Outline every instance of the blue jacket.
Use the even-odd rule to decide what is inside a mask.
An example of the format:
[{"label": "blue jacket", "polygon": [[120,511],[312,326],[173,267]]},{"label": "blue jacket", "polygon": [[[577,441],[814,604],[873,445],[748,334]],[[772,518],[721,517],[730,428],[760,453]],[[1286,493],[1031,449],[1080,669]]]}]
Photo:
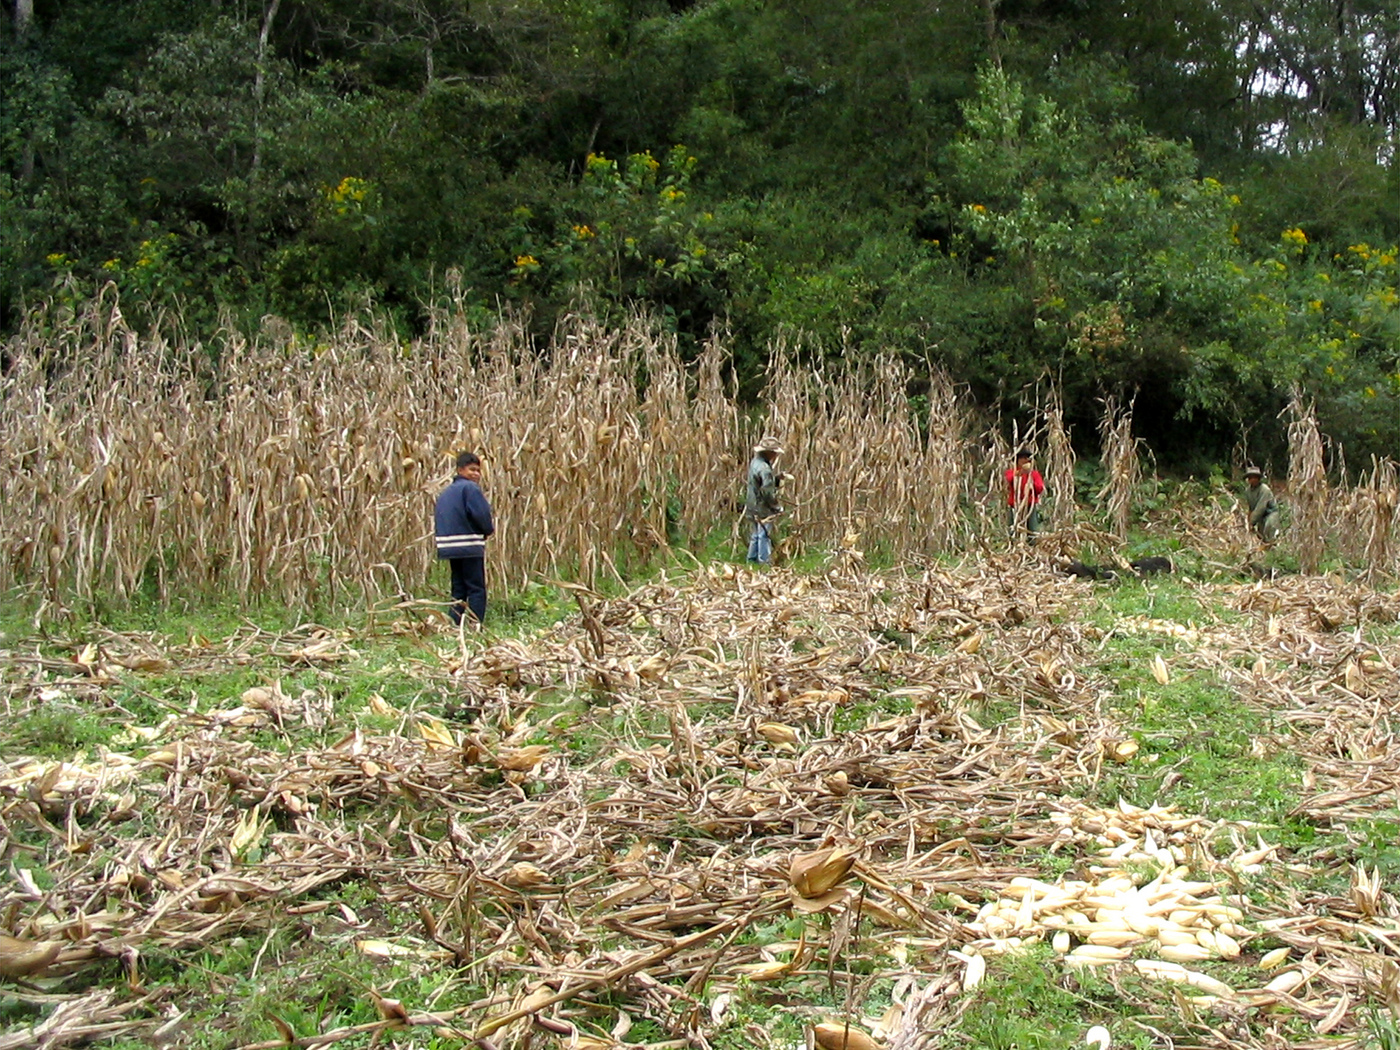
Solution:
[{"label": "blue jacket", "polygon": [[495,533],[490,506],[478,484],[458,475],[436,500],[435,515],[435,532],[438,557],[442,559],[467,558],[485,558],[485,539]]}]

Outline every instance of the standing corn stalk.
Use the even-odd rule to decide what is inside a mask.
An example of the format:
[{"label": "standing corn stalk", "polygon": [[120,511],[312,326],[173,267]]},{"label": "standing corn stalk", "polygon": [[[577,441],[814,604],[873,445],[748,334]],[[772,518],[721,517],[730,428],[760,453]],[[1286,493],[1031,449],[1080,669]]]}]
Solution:
[{"label": "standing corn stalk", "polygon": [[922,548],[926,554],[946,550],[954,544],[960,520],[959,505],[966,468],[966,414],[959,402],[951,379],[944,373],[936,372],[931,375],[927,399],[928,415],[922,465],[918,467],[917,505],[926,516],[922,523]]},{"label": "standing corn stalk", "polygon": [[1116,398],[1110,397],[1103,401],[1104,411],[1099,424],[1102,461],[1106,479],[1098,498],[1107,511],[1113,533],[1120,542],[1126,542],[1134,494],[1141,477],[1138,442],[1132,435],[1133,401],[1121,409]]},{"label": "standing corn stalk", "polygon": [[1052,530],[1057,531],[1072,526],[1076,511],[1074,469],[1076,459],[1064,421],[1063,404],[1059,389],[1051,387],[1044,411],[1046,455],[1046,484],[1052,496],[1050,523]]},{"label": "standing corn stalk", "polygon": [[978,440],[973,452],[974,468],[965,474],[965,492],[969,505],[975,509],[974,535],[984,539],[1005,534],[1008,503],[1008,494],[1004,474],[1008,464],[1013,462],[1013,446],[1008,444],[998,421],[986,428]]},{"label": "standing corn stalk", "polygon": [[1295,386],[1285,412],[1289,419],[1287,428],[1289,451],[1289,489],[1292,506],[1291,542],[1298,558],[1300,571],[1311,574],[1317,572],[1325,551],[1328,532],[1328,507],[1329,487],[1327,482],[1323,442],[1317,424],[1314,405],[1303,401],[1302,393]]},{"label": "standing corn stalk", "polygon": [[1364,539],[1363,556],[1368,577],[1375,577],[1395,572],[1397,507],[1400,502],[1400,480],[1394,460],[1373,458],[1371,471],[1364,476],[1354,493],[1352,502],[1357,511],[1357,519],[1348,533]]}]

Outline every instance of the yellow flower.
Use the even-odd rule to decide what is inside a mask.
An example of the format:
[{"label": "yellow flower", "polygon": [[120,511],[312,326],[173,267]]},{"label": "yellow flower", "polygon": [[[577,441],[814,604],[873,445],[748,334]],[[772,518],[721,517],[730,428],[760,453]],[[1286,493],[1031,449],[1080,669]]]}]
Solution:
[{"label": "yellow flower", "polygon": [[[336,205],[344,205],[347,201],[356,202],[363,202],[368,194],[369,184],[365,181],[352,176],[345,176],[336,187],[324,187],[324,193],[327,199]],[[337,208],[337,214],[344,214],[344,210]]]},{"label": "yellow flower", "polygon": [[974,204],[970,206],[972,211],[979,214],[982,214],[986,212],[985,206],[978,204]]},{"label": "yellow flower", "polygon": [[520,269],[534,269],[539,267],[538,259],[529,254],[524,254],[516,257],[515,262],[515,266]]},{"label": "yellow flower", "polygon": [[1369,386],[1365,388],[1365,395],[1369,398],[1374,398],[1376,395],[1376,390],[1372,387]]},{"label": "yellow flower", "polygon": [[1291,243],[1300,247],[1306,245],[1308,241],[1307,237],[1303,230],[1297,227],[1285,230],[1280,236],[1283,241]]},{"label": "yellow flower", "polygon": [[1323,301],[1319,299],[1310,301],[1309,306],[1312,311],[1317,312],[1321,312],[1323,308]]},{"label": "yellow flower", "polygon": [[58,267],[66,264],[68,260],[65,253],[51,253],[46,256],[45,260],[47,264],[54,267]]},{"label": "yellow flower", "polygon": [[577,238],[585,240],[595,237],[596,233],[586,224],[572,226],[572,230]]}]

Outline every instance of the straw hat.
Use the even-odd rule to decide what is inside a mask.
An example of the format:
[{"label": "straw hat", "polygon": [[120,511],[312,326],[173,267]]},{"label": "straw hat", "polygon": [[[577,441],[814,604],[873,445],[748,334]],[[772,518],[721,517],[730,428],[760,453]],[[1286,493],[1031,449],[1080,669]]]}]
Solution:
[{"label": "straw hat", "polygon": [[1263,474],[1262,470],[1258,466],[1250,465],[1244,470],[1244,477],[1258,476],[1262,478]]},{"label": "straw hat", "polygon": [[761,439],[754,447],[754,453],[771,452],[778,454],[782,454],[784,450],[781,445],[775,437],[771,435],[765,435]]}]

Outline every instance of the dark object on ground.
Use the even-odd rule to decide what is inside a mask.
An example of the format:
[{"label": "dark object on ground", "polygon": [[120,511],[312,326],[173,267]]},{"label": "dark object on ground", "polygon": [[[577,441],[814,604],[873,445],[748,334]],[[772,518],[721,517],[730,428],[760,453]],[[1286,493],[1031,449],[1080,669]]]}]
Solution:
[{"label": "dark object on ground", "polygon": [[1170,559],[1166,557],[1154,556],[1131,561],[1129,566],[1140,576],[1145,576],[1173,572],[1173,565]]},{"label": "dark object on ground", "polygon": [[871,629],[870,633],[872,637],[894,645],[903,650],[912,651],[914,647],[914,636],[910,633],[893,628],[874,624]]},{"label": "dark object on ground", "polygon": [[1078,561],[1073,561],[1062,567],[1061,571],[1068,575],[1089,579],[1102,580],[1112,580],[1117,578],[1117,573],[1111,568],[1086,564]]},{"label": "dark object on ground", "polygon": [[1248,562],[1245,567],[1245,572],[1257,580],[1271,580],[1284,576],[1297,574],[1291,570],[1262,565],[1255,562]]}]

